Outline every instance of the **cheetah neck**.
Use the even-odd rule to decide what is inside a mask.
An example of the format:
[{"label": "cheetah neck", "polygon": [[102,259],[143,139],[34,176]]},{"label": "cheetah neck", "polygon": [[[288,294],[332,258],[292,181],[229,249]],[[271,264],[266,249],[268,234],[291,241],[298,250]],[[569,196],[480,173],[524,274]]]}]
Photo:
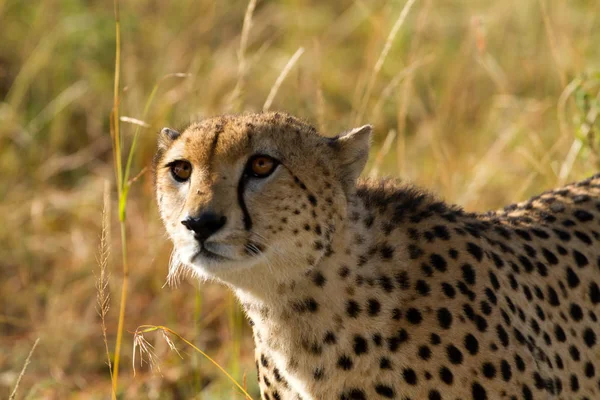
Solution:
[{"label": "cheetah neck", "polygon": [[[378,229],[373,229],[373,214],[362,201],[355,201],[348,211],[348,216],[342,228],[333,235],[331,246],[333,255],[322,257],[316,265],[301,267],[301,273],[285,282],[262,282],[262,290],[237,288],[236,293],[246,311],[253,329],[257,354],[268,354],[295,391],[305,399],[315,398],[309,394],[324,388],[319,384],[319,389],[307,387],[307,382],[314,382],[314,375],[319,373],[317,364],[331,364],[330,358],[339,356],[325,348],[328,343],[352,341],[353,333],[368,327],[359,328],[360,320],[353,321],[356,326],[350,328],[344,321],[361,307],[349,299],[366,297],[366,292],[377,286],[386,287],[388,276],[381,273],[381,268],[389,268],[391,263],[385,265],[367,260],[391,257],[391,252],[397,251],[395,266],[402,265],[398,260],[401,249],[388,248]],[[393,303],[398,304],[408,299],[394,298]],[[404,235],[400,230],[394,233],[396,237]]]}]

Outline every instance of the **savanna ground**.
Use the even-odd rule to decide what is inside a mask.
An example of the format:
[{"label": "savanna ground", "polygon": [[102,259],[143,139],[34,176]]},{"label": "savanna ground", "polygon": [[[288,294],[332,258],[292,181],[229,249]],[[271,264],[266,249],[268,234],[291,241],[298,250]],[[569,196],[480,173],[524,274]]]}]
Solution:
[{"label": "savanna ground", "polygon": [[[127,208],[129,277],[118,393],[118,398],[183,399],[219,399],[244,398],[212,364],[173,337],[183,359],[171,351],[159,332],[145,334],[160,359],[161,374],[139,365],[135,378],[131,367],[134,330],[141,324],[165,324],[209,354],[257,397],[250,331],[231,295],[223,287],[186,280],[176,288],[164,286],[171,247],[157,217],[149,166],[160,126],[181,127],[198,118],[226,112],[261,110],[272,92],[270,108],[284,110],[312,121],[322,132],[331,135],[360,124],[374,123],[376,135],[369,173],[391,175],[413,181],[470,210],[481,211],[524,199],[542,190],[585,177],[599,170],[597,140],[600,82],[600,2],[579,0],[507,0],[503,1],[415,0],[403,21],[400,16],[406,1],[259,0],[251,13],[246,1],[180,0],[176,2],[120,0],[121,66],[119,101],[124,159],[137,128],[140,134],[131,169],[131,178],[141,173],[131,187]],[[108,260],[110,305],[106,318],[107,339],[111,354],[115,346],[122,278],[117,196],[110,130],[115,65],[115,22],[112,1],[54,0],[0,0],[0,359],[0,398],[9,396],[35,339],[41,338],[17,392],[17,398],[111,398],[111,384],[97,303],[98,260],[105,181],[111,182],[110,255]],[[156,93],[145,116],[143,110],[155,87]],[[142,128],[127,118],[143,121]]]}]

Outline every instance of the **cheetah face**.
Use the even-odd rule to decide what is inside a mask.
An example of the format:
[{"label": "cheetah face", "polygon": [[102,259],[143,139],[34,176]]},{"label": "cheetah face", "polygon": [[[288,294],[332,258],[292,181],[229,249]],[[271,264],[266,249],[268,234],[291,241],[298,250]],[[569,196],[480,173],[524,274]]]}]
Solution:
[{"label": "cheetah face", "polygon": [[312,127],[292,117],[277,113],[212,118],[190,126],[181,133],[166,128],[161,131],[155,162],[156,194],[161,217],[173,242],[176,259],[204,278],[214,278],[228,282],[240,278],[240,271],[261,264],[279,281],[298,271],[297,266],[314,263],[326,253],[334,233],[345,217],[347,196],[366,161],[371,127],[365,126],[333,139],[319,136]]}]

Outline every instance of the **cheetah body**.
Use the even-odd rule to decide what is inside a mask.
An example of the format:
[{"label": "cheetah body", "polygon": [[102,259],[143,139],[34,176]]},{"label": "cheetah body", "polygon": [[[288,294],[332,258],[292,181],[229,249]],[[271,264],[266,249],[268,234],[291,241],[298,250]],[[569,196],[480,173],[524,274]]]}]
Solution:
[{"label": "cheetah body", "polygon": [[[310,125],[284,114],[269,113],[209,119],[162,143],[155,161],[157,198],[164,223],[175,244],[176,258],[202,277],[220,280],[235,291],[253,327],[259,382],[263,399],[581,399],[600,399],[600,324],[600,175],[533,198],[500,211],[483,214],[467,213],[415,188],[390,180],[355,180],[367,158],[369,127],[364,127],[332,139],[320,137]],[[188,248],[197,248],[179,223],[184,212],[209,207],[228,214],[227,221],[252,218],[252,228],[232,225],[216,238],[230,243],[239,239],[239,246],[227,253],[234,261],[194,260]],[[229,182],[243,182],[243,166],[250,154],[268,153],[282,161],[276,172],[265,181],[233,185]],[[164,167],[169,160],[186,157],[203,176],[191,181],[187,190],[175,185]],[[232,187],[237,187],[238,205],[233,199]]]}]

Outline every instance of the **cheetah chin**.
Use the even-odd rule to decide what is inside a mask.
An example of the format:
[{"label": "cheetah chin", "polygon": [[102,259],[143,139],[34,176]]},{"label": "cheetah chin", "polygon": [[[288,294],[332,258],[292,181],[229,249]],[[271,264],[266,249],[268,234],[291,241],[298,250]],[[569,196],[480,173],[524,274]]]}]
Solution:
[{"label": "cheetah chin", "polygon": [[166,128],[161,131],[154,166],[156,197],[162,220],[175,248],[170,275],[184,265],[203,279],[215,279],[233,290],[244,308],[253,331],[260,392],[264,400],[305,399],[419,399],[437,400],[476,399],[600,399],[600,175],[540,194],[527,201],[485,214],[468,213],[412,186],[393,180],[365,180],[359,178],[369,155],[371,128],[368,124],[333,137],[320,136],[308,123],[281,112],[212,117],[179,131]]}]

